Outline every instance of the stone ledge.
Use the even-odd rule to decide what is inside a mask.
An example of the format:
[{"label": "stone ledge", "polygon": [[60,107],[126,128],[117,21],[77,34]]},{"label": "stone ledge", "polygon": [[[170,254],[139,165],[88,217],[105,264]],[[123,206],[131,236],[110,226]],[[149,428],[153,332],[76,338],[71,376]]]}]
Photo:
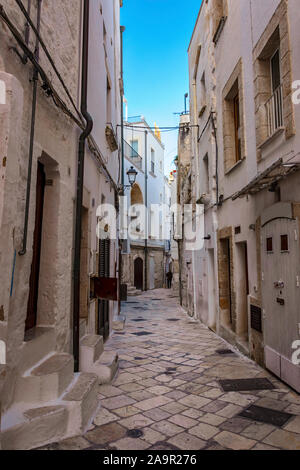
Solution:
[{"label": "stone ledge", "polygon": [[264,141],[257,147],[260,151],[261,150],[269,144],[274,140],[280,135],[284,133],[286,129],[285,127],[279,127],[275,132]]}]

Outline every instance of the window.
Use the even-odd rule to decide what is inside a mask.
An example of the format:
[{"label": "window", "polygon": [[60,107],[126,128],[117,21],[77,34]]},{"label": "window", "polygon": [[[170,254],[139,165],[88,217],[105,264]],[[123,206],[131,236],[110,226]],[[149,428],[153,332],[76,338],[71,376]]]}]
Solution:
[{"label": "window", "polygon": [[205,72],[204,70],[200,83],[200,103],[199,118],[201,118],[204,113],[206,109],[206,83]]},{"label": "window", "polygon": [[281,252],[288,252],[289,250],[289,240],[288,235],[281,235]]},{"label": "window", "polygon": [[103,44],[105,56],[106,59],[107,57],[107,34],[105,24],[103,20]]},{"label": "window", "polygon": [[235,144],[235,158],[236,162],[240,161],[242,157],[241,156],[241,145],[240,130],[241,132],[240,125],[240,106],[239,97],[238,93],[237,93],[233,100],[234,116],[234,124]]},{"label": "window", "polygon": [[138,140],[131,140],[130,144],[132,148],[132,157],[135,157],[138,152]]},{"label": "window", "polygon": [[111,123],[111,106],[112,108],[111,99],[111,88],[108,77],[107,79],[107,95],[106,100],[107,98],[106,105],[106,121],[107,123]]},{"label": "window", "polygon": [[218,41],[222,32],[227,16],[227,0],[213,0],[213,6],[212,10],[213,14],[213,41],[216,45]]},{"label": "window", "polygon": [[270,62],[271,66],[271,74],[272,88],[273,94],[281,84],[280,73],[280,58],[279,51],[277,48],[277,50],[272,57]]},{"label": "window", "polygon": [[203,159],[204,166],[203,179],[204,177],[203,185],[203,189],[205,194],[208,194],[209,192],[209,167],[208,154],[206,154]]},{"label": "window", "polygon": [[280,58],[280,53],[278,48],[273,55],[270,60],[270,68],[271,90],[271,96],[266,105],[267,120],[268,128],[268,135],[272,136],[276,130],[283,126],[283,101],[281,85]]},{"label": "window", "polygon": [[155,152],[152,148],[151,150],[151,171],[154,175],[155,173]]},{"label": "window", "polygon": [[[292,62],[291,57],[292,50],[290,42],[290,36],[288,22],[288,2],[280,1],[272,19],[267,25],[260,38],[253,49],[254,69],[254,82],[256,101],[256,124],[257,158],[259,162],[263,155],[264,150],[268,144],[271,137],[281,132],[288,139],[292,137],[296,133],[294,110],[291,93],[293,76],[291,69]],[[283,98],[283,84],[284,90],[288,90]]]},{"label": "window", "polygon": [[246,157],[246,145],[244,117],[244,104],[243,81],[243,70],[242,61],[240,60],[223,90],[223,134],[224,156],[224,160],[225,174],[229,173],[234,167]]},{"label": "window", "polygon": [[273,239],[274,238],[270,237],[266,239],[266,251],[269,253],[273,253]]}]

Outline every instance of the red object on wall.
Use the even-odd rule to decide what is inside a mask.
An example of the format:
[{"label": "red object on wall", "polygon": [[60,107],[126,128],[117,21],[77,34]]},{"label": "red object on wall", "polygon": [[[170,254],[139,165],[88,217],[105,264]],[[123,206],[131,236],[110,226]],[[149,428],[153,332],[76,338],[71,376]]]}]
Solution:
[{"label": "red object on wall", "polygon": [[118,301],[118,279],[116,278],[99,277],[91,278],[91,289],[95,297],[99,299],[105,300]]}]

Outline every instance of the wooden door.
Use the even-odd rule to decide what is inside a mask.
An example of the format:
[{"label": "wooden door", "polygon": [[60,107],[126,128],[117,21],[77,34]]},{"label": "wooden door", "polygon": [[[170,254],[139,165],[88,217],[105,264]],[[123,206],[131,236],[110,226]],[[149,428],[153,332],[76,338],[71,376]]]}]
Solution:
[{"label": "wooden door", "polygon": [[[105,300],[98,300],[98,329],[97,334],[103,337],[105,341],[109,336],[109,301]],[[99,277],[110,277],[110,240],[99,240]]]},{"label": "wooden door", "polygon": [[262,228],[262,292],[264,315],[264,330],[266,367],[300,392],[300,366],[292,363],[292,356],[294,351],[292,347],[294,341],[298,339],[300,316],[300,263],[299,236],[298,221],[286,218],[271,220]]},{"label": "wooden door", "polygon": [[143,261],[141,258],[137,258],[134,262],[134,286],[139,290],[143,290]]},{"label": "wooden door", "polygon": [[33,252],[31,270],[29,288],[29,294],[25,327],[25,332],[36,326],[37,314],[38,291],[39,285],[40,260],[41,254],[42,227],[43,215],[45,180],[45,174],[43,165],[38,161],[36,191],[36,200],[35,223],[33,243]]}]

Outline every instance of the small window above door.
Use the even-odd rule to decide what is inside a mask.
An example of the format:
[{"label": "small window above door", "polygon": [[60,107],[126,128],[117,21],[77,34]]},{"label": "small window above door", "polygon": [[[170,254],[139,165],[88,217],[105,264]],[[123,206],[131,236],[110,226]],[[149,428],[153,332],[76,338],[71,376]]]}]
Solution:
[{"label": "small window above door", "polygon": [[281,235],[281,252],[289,252],[289,239],[288,235],[284,234],[286,235]]},{"label": "small window above door", "polygon": [[273,253],[273,239],[274,238],[270,237],[266,239],[266,249],[267,253]]}]

